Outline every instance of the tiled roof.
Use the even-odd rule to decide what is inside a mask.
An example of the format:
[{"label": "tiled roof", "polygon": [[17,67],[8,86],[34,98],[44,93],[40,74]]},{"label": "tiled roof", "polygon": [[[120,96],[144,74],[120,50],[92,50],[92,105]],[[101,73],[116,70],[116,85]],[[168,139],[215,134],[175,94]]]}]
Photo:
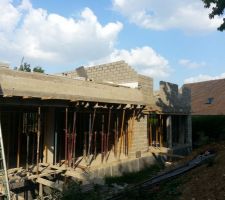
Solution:
[{"label": "tiled roof", "polygon": [[191,89],[192,115],[225,115],[225,79],[221,79],[217,80],[214,80],[196,83],[186,84],[184,86]]}]

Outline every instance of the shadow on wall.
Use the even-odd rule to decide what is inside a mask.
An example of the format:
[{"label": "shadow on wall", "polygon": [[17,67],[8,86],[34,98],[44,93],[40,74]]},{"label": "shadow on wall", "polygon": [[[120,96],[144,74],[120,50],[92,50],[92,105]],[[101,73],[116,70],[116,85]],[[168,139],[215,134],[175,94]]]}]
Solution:
[{"label": "shadow on wall", "polygon": [[86,71],[84,67],[85,66],[82,66],[78,68],[77,67],[76,71],[79,77],[84,77],[86,80],[88,77],[88,76]]},{"label": "shadow on wall", "polygon": [[182,87],[180,91],[178,89],[178,85],[172,83],[161,81],[160,84],[160,90],[158,94],[156,95],[157,101],[156,99],[156,104],[163,112],[168,113],[190,113],[191,111],[191,94],[190,89],[186,88],[187,87]]},{"label": "shadow on wall", "polygon": [[0,84],[0,96],[3,96],[3,91],[1,86],[1,82]]}]

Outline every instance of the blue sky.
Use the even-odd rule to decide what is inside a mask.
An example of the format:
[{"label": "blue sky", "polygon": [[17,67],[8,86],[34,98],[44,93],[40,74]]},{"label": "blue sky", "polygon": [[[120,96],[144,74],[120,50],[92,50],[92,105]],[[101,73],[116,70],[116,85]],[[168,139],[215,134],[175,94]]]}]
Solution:
[{"label": "blue sky", "polygon": [[216,30],[222,19],[217,17],[213,20],[208,19],[209,10],[205,9],[201,0],[170,0],[166,1],[160,0],[80,0],[0,0],[0,9],[2,12],[0,20],[0,61],[9,63],[13,67],[19,65],[22,58],[33,66],[41,66],[45,69],[47,73],[55,73],[63,71],[72,70],[81,65],[88,66],[103,63],[115,61],[123,59],[140,73],[153,77],[155,81],[164,80],[176,83],[181,86],[184,82],[192,82],[220,78],[225,78],[225,61],[224,57],[225,43],[225,33]]}]

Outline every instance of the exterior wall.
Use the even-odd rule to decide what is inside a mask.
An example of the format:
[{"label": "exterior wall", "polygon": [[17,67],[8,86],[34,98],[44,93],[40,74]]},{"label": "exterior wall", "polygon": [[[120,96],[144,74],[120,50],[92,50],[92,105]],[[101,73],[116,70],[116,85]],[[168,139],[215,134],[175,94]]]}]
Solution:
[{"label": "exterior wall", "polygon": [[144,155],[143,157],[134,159],[130,159],[122,161],[118,163],[101,166],[96,169],[93,169],[91,170],[89,179],[98,178],[106,176],[108,177],[113,176],[120,176],[124,174],[125,173],[131,172],[135,172],[139,171],[156,163],[156,162],[155,158],[151,155],[147,154],[149,155]]},{"label": "exterior wall", "polygon": [[189,114],[191,111],[191,95],[190,90],[184,87],[179,91],[178,89],[178,85],[166,82],[161,81],[160,84],[160,90],[156,96],[156,104],[159,110],[160,110],[164,113],[168,113],[185,114]]},{"label": "exterior wall", "polygon": [[129,157],[136,157],[136,152],[141,151],[141,153],[142,153],[148,150],[147,132],[147,115],[142,115],[140,118],[135,121],[134,125],[133,140],[130,151],[129,152]]},{"label": "exterior wall", "polygon": [[122,83],[137,82],[138,80],[138,76],[137,72],[133,69],[126,63],[123,61],[120,61],[116,62],[100,65],[95,66],[86,68],[82,67],[77,68],[76,70],[71,72],[65,73],[63,74],[69,77],[75,78],[76,77],[83,77],[94,80],[95,81],[107,81],[117,83]]},{"label": "exterior wall", "polygon": [[112,103],[137,104],[145,104],[142,93],[139,89],[135,89],[115,86],[107,84],[97,83],[92,81],[88,81],[76,80],[60,76],[44,75],[46,74],[23,72],[4,68],[0,68],[0,96],[11,96],[34,97],[48,99],[66,100],[75,101],[80,100]]},{"label": "exterior wall", "polygon": [[139,74],[126,63],[123,61],[117,61],[119,62],[115,62],[86,68],[80,67],[73,71],[64,73],[62,74],[65,76],[73,78],[82,77],[98,82],[112,82],[117,84],[128,83],[138,83],[138,87],[139,89],[142,93],[146,103],[151,105],[154,103],[153,92],[153,79],[147,76],[141,75]]},{"label": "exterior wall", "polygon": [[153,96],[153,79],[147,76],[142,75],[138,75],[138,83],[139,87],[143,94],[145,99],[149,104],[153,104],[154,103],[153,100],[154,99]]}]

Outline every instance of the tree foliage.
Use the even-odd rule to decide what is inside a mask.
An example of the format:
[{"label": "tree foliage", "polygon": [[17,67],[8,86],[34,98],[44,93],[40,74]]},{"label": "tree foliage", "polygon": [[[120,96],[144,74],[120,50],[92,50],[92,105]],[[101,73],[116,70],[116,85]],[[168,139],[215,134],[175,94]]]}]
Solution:
[{"label": "tree foliage", "polygon": [[33,72],[44,73],[44,69],[41,68],[43,67],[38,66],[33,68]]},{"label": "tree foliage", "polygon": [[38,66],[37,66],[32,69],[31,65],[25,62],[24,63],[19,66],[20,67],[15,67],[14,70],[22,71],[29,72],[34,71],[32,72],[44,73],[44,69],[42,67]]},{"label": "tree foliage", "polygon": [[22,71],[31,72],[31,68],[30,64],[29,64],[25,62],[26,63],[21,64],[19,68],[17,69],[20,71]]},{"label": "tree foliage", "polygon": [[[212,5],[212,12],[209,14],[209,18],[212,19],[216,16],[220,16],[223,15],[225,7],[225,0],[202,0],[206,8],[210,8]],[[223,18],[223,22],[218,28],[219,31],[224,31],[225,29],[225,18]]]}]

